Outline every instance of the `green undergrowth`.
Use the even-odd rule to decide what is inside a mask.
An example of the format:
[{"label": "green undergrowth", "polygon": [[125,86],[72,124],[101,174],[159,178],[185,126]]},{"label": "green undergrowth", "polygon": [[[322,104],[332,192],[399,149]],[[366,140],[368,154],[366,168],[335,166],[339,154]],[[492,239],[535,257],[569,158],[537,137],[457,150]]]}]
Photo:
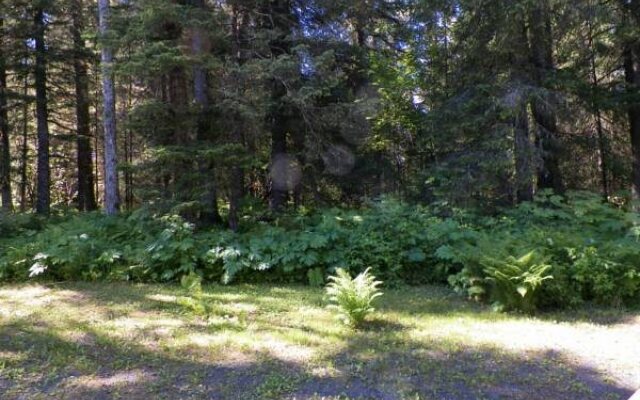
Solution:
[{"label": "green undergrowth", "polygon": [[145,208],[113,219],[99,214],[68,215],[47,221],[26,215],[0,217],[0,281],[56,280],[164,282],[178,281],[186,275],[197,274],[205,282],[250,282],[301,283],[324,286],[327,277],[341,268],[354,276],[368,268],[388,287],[432,283],[445,283],[475,299],[492,303],[499,310],[515,309],[530,312],[543,308],[565,308],[591,302],[617,306],[637,304],[640,296],[640,231],[637,214],[602,202],[598,196],[586,193],[571,193],[564,197],[546,193],[534,200],[490,217],[442,206],[417,206],[386,199],[355,209],[325,209],[288,214],[270,222],[247,219],[237,234],[221,228],[198,228],[177,215],[155,215]]}]

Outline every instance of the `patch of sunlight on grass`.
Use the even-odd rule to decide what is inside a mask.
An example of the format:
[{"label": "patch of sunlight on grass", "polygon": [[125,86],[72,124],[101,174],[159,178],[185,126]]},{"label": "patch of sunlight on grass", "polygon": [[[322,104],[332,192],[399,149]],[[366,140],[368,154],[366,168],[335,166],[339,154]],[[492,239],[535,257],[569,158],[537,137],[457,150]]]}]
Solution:
[{"label": "patch of sunlight on grass", "polygon": [[122,317],[114,320],[109,323],[113,328],[129,332],[137,330],[145,330],[155,328],[176,328],[184,326],[186,324],[183,320],[176,318],[170,318],[152,314],[142,315]]},{"label": "patch of sunlight on grass", "polygon": [[[124,385],[143,390],[149,385],[171,391],[175,382],[185,385],[185,376],[200,384],[205,378],[217,390],[230,390],[238,397],[256,391],[278,397],[310,379],[337,385],[354,377],[373,387],[380,381],[395,387],[419,385],[464,385],[480,387],[497,384],[512,363],[525,374],[538,374],[552,386],[557,370],[532,370],[529,354],[553,350],[596,369],[610,371],[617,378],[640,384],[640,345],[640,316],[627,313],[622,323],[601,326],[580,320],[558,323],[550,319],[492,313],[489,308],[471,303],[442,288],[407,288],[387,291],[376,305],[377,311],[362,330],[354,330],[337,321],[335,312],[325,306],[322,290],[291,286],[204,286],[201,301],[207,306],[198,311],[179,302],[189,294],[178,286],[70,283],[50,286],[25,285],[0,289],[0,392],[6,375],[13,382],[15,393],[26,390],[27,398],[41,385],[54,385],[105,391]],[[270,375],[272,383],[260,385]]]},{"label": "patch of sunlight on grass", "polygon": [[243,294],[225,293],[216,293],[204,292],[203,297],[217,300],[221,301],[232,302],[237,302],[247,300],[248,296]]},{"label": "patch of sunlight on grass", "polygon": [[146,298],[151,300],[156,301],[167,303],[174,303],[176,302],[178,297],[174,295],[158,294],[150,294],[152,295],[147,295]]},{"label": "patch of sunlight on grass", "polygon": [[52,290],[42,286],[36,285],[38,286],[25,286],[14,288],[16,289],[8,288],[0,289],[0,297],[12,301],[29,301],[35,299],[41,298],[43,296],[52,294]]},{"label": "patch of sunlight on grass", "polygon": [[271,335],[263,336],[260,341],[253,341],[252,346],[253,350],[259,352],[267,352],[272,358],[287,362],[295,362],[300,363],[311,359],[316,354],[315,350],[307,347],[293,344],[279,339]]},{"label": "patch of sunlight on grass", "polygon": [[234,303],[224,305],[225,308],[228,312],[233,313],[254,313],[258,311],[259,311],[259,309],[257,305],[248,303],[234,302]]},{"label": "patch of sunlight on grass", "polygon": [[186,335],[185,339],[189,344],[193,344],[200,347],[223,346],[229,344],[231,341],[230,337],[222,335],[217,335],[198,333]]},{"label": "patch of sunlight on grass", "polygon": [[121,372],[105,377],[95,376],[84,376],[74,379],[73,385],[93,389],[108,387],[114,387],[138,383],[147,382],[151,379],[145,371],[139,370],[134,370],[130,371]]},{"label": "patch of sunlight on grass", "polygon": [[275,334],[278,338],[297,345],[312,347],[318,347],[329,346],[342,341],[343,337],[338,335],[333,335],[325,333],[318,333],[313,331],[294,329],[289,329],[281,328],[276,331]]},{"label": "patch of sunlight on grass", "polygon": [[[4,351],[0,350],[0,365],[1,367],[4,363],[17,362],[25,360],[27,358],[27,354],[23,352],[13,351],[7,351],[9,350]],[[0,372],[1,370],[3,368],[0,368]]]}]

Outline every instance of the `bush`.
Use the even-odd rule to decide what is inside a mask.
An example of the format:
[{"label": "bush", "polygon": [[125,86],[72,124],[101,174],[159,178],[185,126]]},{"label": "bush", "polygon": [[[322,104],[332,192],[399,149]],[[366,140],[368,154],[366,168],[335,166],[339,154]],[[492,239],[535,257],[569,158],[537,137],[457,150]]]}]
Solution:
[{"label": "bush", "polygon": [[340,319],[347,324],[356,327],[360,326],[368,315],[374,312],[372,305],[372,301],[383,294],[377,289],[381,282],[376,280],[374,276],[370,274],[370,268],[368,268],[353,279],[344,269],[338,269],[335,276],[329,276],[330,283],[326,286],[326,292],[332,307],[338,310]]},{"label": "bush", "polygon": [[548,274],[551,267],[545,260],[540,258],[534,250],[519,258],[509,256],[504,259],[495,259],[487,258],[485,262],[487,279],[492,285],[492,293],[495,307],[499,309],[514,309],[532,313],[537,307],[537,289],[547,280],[554,278]]},{"label": "bush", "polygon": [[39,232],[33,232],[27,237],[17,237],[4,244],[0,250],[0,280],[23,280],[35,277],[56,280],[124,280],[157,281],[179,280],[181,276],[187,274],[204,265],[204,257],[209,247],[204,243],[195,243],[193,233],[188,224],[176,217],[153,218],[142,213],[117,217],[108,217],[98,213],[74,216],[60,223],[49,223]]},{"label": "bush", "polygon": [[5,239],[19,235],[26,235],[41,230],[44,225],[44,219],[41,218],[33,214],[13,214],[0,211],[0,238]]},{"label": "bush", "polygon": [[0,229],[5,233],[0,242],[0,280],[27,280],[31,275],[44,279],[69,280],[130,280],[154,282],[179,281],[183,276],[196,273],[205,281],[244,282],[306,283],[321,287],[338,268],[354,276],[368,268],[388,286],[407,284],[447,283],[474,299],[495,303],[499,308],[525,310],[574,307],[587,301],[610,305],[632,305],[640,302],[640,223],[638,215],[602,202],[598,195],[583,193],[570,193],[564,197],[543,193],[533,202],[525,203],[494,216],[484,216],[443,207],[411,206],[388,198],[356,209],[328,209],[284,215],[270,223],[254,221],[243,226],[238,234],[221,228],[199,229],[176,215],[154,215],[148,208],[114,218],[95,213],[59,216],[46,220],[30,215],[0,215]]},{"label": "bush", "polygon": [[112,219],[96,213],[72,217],[60,223],[50,223],[39,232],[32,233],[28,238],[17,237],[4,247],[4,251],[0,259],[0,277],[11,280],[22,280],[28,277],[39,276],[57,280],[78,280],[123,279],[126,272],[123,267],[127,266],[131,254],[136,251],[147,235],[142,227],[124,218]]},{"label": "bush", "polygon": [[373,272],[389,285],[404,284],[445,283],[449,274],[457,268],[447,260],[443,260],[436,255],[445,255],[449,246],[462,240],[471,232],[453,218],[445,219],[433,215],[428,208],[410,206],[388,199],[357,210],[343,210],[331,209],[313,214],[301,216],[297,215],[281,218],[276,226],[262,224],[241,233],[223,238],[209,253],[208,263],[224,270],[224,282],[228,283],[237,280],[249,280],[287,282],[306,282],[316,285],[322,284],[330,273],[340,268],[354,274],[362,272],[367,266],[371,266]]},{"label": "bush", "polygon": [[[603,203],[598,196],[584,193],[571,193],[565,198],[544,192],[535,202],[523,204],[500,217],[486,220],[476,226],[476,232],[472,239],[453,245],[451,260],[462,267],[460,272],[450,277],[449,281],[454,287],[477,299],[498,301],[502,307],[527,311],[537,308],[555,308],[572,307],[587,301],[608,305],[630,305],[638,302],[640,297],[640,249],[635,221],[636,215]],[[510,283],[528,279],[534,284],[526,291],[532,298],[526,299],[519,293],[504,286],[508,275]],[[517,261],[522,254],[534,254],[528,267]]]}]

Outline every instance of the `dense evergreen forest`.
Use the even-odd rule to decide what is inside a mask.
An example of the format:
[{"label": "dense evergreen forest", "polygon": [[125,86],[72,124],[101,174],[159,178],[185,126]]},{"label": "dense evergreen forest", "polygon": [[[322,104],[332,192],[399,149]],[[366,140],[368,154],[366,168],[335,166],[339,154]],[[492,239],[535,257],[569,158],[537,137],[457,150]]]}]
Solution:
[{"label": "dense evergreen forest", "polygon": [[272,211],[309,205],[351,205],[388,193],[410,201],[429,202],[444,200],[467,206],[506,206],[529,200],[541,189],[594,191],[613,201],[624,201],[640,192],[640,4],[629,0],[519,1],[382,1],[296,0],[170,1],[150,0],[99,2],[85,0],[41,1],[4,0],[0,9],[1,42],[0,53],[0,179],[3,209],[49,213],[52,208],[130,210],[149,203],[168,208],[181,204],[183,211],[202,223],[226,223],[234,230],[249,204],[267,204]]},{"label": "dense evergreen forest", "polygon": [[[447,282],[480,298],[495,288],[479,278],[500,281],[497,271],[507,262],[531,288],[507,287],[525,298],[501,302],[513,308],[572,303],[565,285],[572,285],[577,298],[619,302],[635,298],[640,290],[637,215],[632,211],[640,193],[640,2],[631,0],[105,0],[4,0],[0,5],[0,187],[2,206],[0,272],[1,279],[22,279],[48,271],[54,278],[171,280],[195,271],[207,278],[229,280],[247,271],[275,270],[265,279],[320,282],[338,266],[360,272],[368,267],[387,282]],[[550,292],[538,303],[526,294],[544,283]],[[490,262],[482,258],[486,248],[504,250]],[[545,277],[551,265],[555,270],[552,285]]]}]

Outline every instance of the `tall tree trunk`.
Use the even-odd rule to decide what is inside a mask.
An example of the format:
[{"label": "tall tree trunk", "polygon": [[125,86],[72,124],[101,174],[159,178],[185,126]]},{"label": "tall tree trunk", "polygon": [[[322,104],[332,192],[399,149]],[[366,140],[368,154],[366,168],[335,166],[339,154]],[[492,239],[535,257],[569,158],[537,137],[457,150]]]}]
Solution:
[{"label": "tall tree trunk", "polygon": [[[119,207],[119,191],[117,165],[117,145],[116,122],[115,89],[113,73],[113,56],[111,46],[107,43],[103,42],[101,48],[102,85],[103,91],[104,157],[104,164],[105,177],[104,181],[105,211],[107,215],[113,215],[117,214]],[[98,0],[99,30],[103,41],[106,37],[109,30],[110,8],[109,0]]]},{"label": "tall tree trunk", "polygon": [[[640,201],[640,103],[635,101],[628,107],[628,114],[632,152],[632,197],[634,201]],[[636,43],[628,43],[624,50],[624,64],[625,78],[628,85],[628,90],[637,93],[640,89],[640,46]]]},{"label": "tall tree trunk", "polygon": [[[185,111],[188,103],[188,92],[187,85],[188,81],[183,67],[178,66],[171,69],[168,75],[168,101],[172,115],[179,121],[186,117]],[[192,199],[189,195],[192,189],[190,180],[184,178],[191,166],[184,160],[177,160],[173,163],[170,174],[171,176],[171,197],[177,201],[188,201]],[[171,145],[182,147],[187,146],[190,140],[188,131],[181,126],[181,124],[176,124],[176,128],[173,132]]]},{"label": "tall tree trunk", "polygon": [[[93,133],[94,163],[94,195],[98,204],[100,204],[100,189],[101,181],[100,172],[104,170],[101,170],[100,155],[104,155],[100,148],[100,139],[104,137],[101,133],[101,96],[100,60],[96,57],[93,58],[94,62],[92,67],[94,72],[94,95],[92,96],[93,102],[93,125],[92,127]],[[101,165],[104,166],[104,158]],[[102,203],[104,203],[104,199],[102,199]]]},{"label": "tall tree trunk", "polygon": [[[267,125],[271,133],[271,161],[272,173],[269,208],[277,212],[283,209],[287,201],[288,195],[287,184],[288,178],[280,175],[286,175],[288,166],[287,155],[287,134],[289,111],[284,101],[286,96],[286,89],[282,83],[274,78],[271,82],[271,97],[272,105],[268,117]],[[266,10],[266,26],[274,31],[275,37],[269,44],[272,60],[291,52],[292,43],[290,37],[293,29],[291,0],[276,0],[269,3],[270,7]],[[274,182],[273,176],[282,182]]]},{"label": "tall tree trunk", "polygon": [[29,83],[27,74],[24,78],[23,93],[22,116],[22,136],[21,151],[20,174],[20,211],[25,212],[27,208],[27,198],[26,194],[27,186],[27,176],[28,154],[28,132],[29,110],[29,104],[27,100]]},{"label": "tall tree trunk", "polygon": [[528,102],[523,101],[516,115],[514,125],[514,142],[515,146],[514,151],[515,156],[516,184],[516,198],[518,202],[532,201],[534,196],[533,177],[531,165],[531,142],[529,126]]},{"label": "tall tree trunk", "polygon": [[[229,218],[228,216],[229,228],[233,231],[239,230],[239,216],[240,202],[244,194],[244,170],[241,165],[236,164],[231,167],[231,172],[229,208]],[[239,18],[240,11],[234,6],[232,10],[232,21],[231,26],[232,36],[232,53],[236,63],[239,65],[243,65],[243,59],[241,55],[241,46],[244,30]],[[231,139],[234,144],[243,145],[243,140],[241,132],[243,120],[241,116],[237,116],[231,123],[232,136]]]},{"label": "tall tree trunk", "polygon": [[[630,138],[632,151],[632,174],[631,191],[635,209],[640,211],[640,101],[637,100],[637,96],[640,95],[640,40],[636,36],[635,40],[631,39],[624,43],[623,54],[623,59],[625,78],[627,85],[627,89],[630,94],[635,94],[636,97],[628,107],[628,114]],[[623,8],[628,13],[624,17],[626,23],[633,24],[636,30],[640,29],[640,2],[620,0]]]},{"label": "tall tree trunk", "polygon": [[39,5],[35,11],[34,22],[35,32],[34,36],[35,42],[35,79],[36,101],[37,137],[38,138],[37,149],[37,186],[36,213],[43,215],[48,215],[50,211],[50,192],[49,137],[48,114],[47,83],[47,50],[45,42],[45,34],[46,26],[44,9]]},{"label": "tall tree trunk", "polygon": [[2,209],[9,211],[13,210],[11,184],[11,167],[9,131],[7,92],[8,92],[7,86],[6,65],[3,36],[4,38],[3,19],[0,15],[0,46],[0,196],[2,203]]},{"label": "tall tree trunk", "polygon": [[[127,210],[131,211],[133,208],[133,202],[134,198],[133,193],[133,174],[132,170],[133,160],[133,133],[131,128],[127,128],[125,135],[125,160],[127,164],[127,168],[125,174],[125,201]],[[133,106],[132,102],[133,90],[133,84],[130,76],[127,88],[127,93],[126,110],[131,110]]]},{"label": "tall tree trunk", "polygon": [[514,24],[516,30],[512,36],[513,41],[511,45],[512,53],[512,81],[516,84],[511,95],[516,94],[516,103],[513,107],[514,117],[513,121],[514,139],[515,183],[515,198],[517,203],[532,201],[534,197],[534,177],[532,165],[533,148],[532,147],[531,136],[529,98],[529,91],[523,83],[529,81],[530,48],[527,27],[526,14],[522,12],[517,14]]},{"label": "tall tree trunk", "polygon": [[593,24],[590,18],[587,23],[588,25],[588,38],[590,53],[590,69],[592,88],[594,92],[592,96],[593,100],[593,104],[592,104],[595,116],[596,128],[598,141],[602,190],[603,192],[604,201],[608,201],[609,197],[608,166],[608,148],[603,125],[600,106],[595,95],[599,83],[598,79],[596,63],[596,52],[594,42]]},{"label": "tall tree trunk", "polygon": [[[201,27],[197,26],[193,30],[191,38],[191,50],[196,60],[194,64],[192,72],[193,76],[193,95],[198,108],[197,137],[199,141],[207,141],[207,137],[210,132],[210,124],[209,120],[210,104],[208,82],[208,72],[203,59],[207,51],[207,41],[206,34]],[[206,160],[200,168],[202,173],[207,177],[205,203],[205,210],[201,215],[202,222],[209,223],[218,224],[222,222],[222,218],[220,215],[218,203],[218,183],[217,185],[215,162]],[[204,10],[205,4],[204,0],[191,0],[191,5],[196,8]]]},{"label": "tall tree trunk", "polygon": [[82,0],[75,0],[72,9],[72,22],[71,31],[74,44],[74,79],[76,99],[77,145],[78,209],[82,211],[91,211],[97,208],[94,189],[94,185],[91,138],[90,128],[89,93],[88,79],[86,60],[86,49],[84,40],[82,36],[82,10],[83,4]]},{"label": "tall tree trunk", "polygon": [[548,0],[541,0],[534,3],[530,15],[530,39],[531,59],[534,70],[534,79],[540,90],[538,95],[534,96],[532,104],[533,117],[537,125],[537,141],[541,153],[542,163],[538,176],[538,185],[542,188],[549,188],[559,192],[564,192],[564,186],[559,165],[559,152],[560,148],[557,136],[557,124],[552,97],[546,94],[544,88],[546,81],[554,71],[553,52],[553,44],[550,12]]}]

